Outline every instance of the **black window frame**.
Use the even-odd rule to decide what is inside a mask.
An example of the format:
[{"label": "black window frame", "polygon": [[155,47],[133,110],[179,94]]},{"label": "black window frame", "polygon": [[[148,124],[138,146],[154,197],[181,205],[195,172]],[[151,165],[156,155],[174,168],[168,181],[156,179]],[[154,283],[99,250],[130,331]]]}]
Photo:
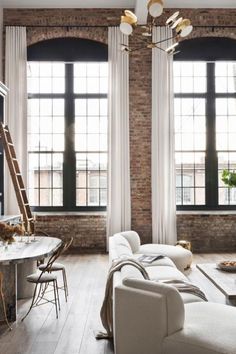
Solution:
[{"label": "black window frame", "polygon": [[204,98],[206,101],[206,145],[205,168],[205,205],[176,205],[176,210],[182,211],[207,210],[236,210],[236,205],[218,205],[218,162],[216,146],[216,98],[236,98],[236,93],[215,93],[215,62],[220,61],[236,61],[236,53],[234,49],[236,44],[235,40],[229,38],[219,37],[207,37],[205,38],[198,38],[182,41],[179,46],[180,52],[174,58],[175,61],[202,61],[207,62],[206,67],[207,72],[206,75],[206,81],[207,88],[205,93],[175,93],[174,98]]},{"label": "black window frame", "polygon": [[57,38],[35,43],[27,48],[27,61],[35,61],[40,62],[44,61],[61,62],[65,62],[65,93],[42,94],[38,93],[34,94],[28,94],[28,99],[39,98],[63,98],[65,103],[65,145],[63,163],[63,206],[31,206],[34,211],[50,212],[57,211],[79,212],[106,211],[107,206],[76,206],[76,161],[75,140],[75,100],[79,98],[89,99],[94,98],[108,98],[108,95],[103,93],[93,94],[88,93],[84,94],[74,93],[73,83],[74,81],[74,62],[108,62],[108,48],[106,44],[99,42],[85,39],[75,38]]}]

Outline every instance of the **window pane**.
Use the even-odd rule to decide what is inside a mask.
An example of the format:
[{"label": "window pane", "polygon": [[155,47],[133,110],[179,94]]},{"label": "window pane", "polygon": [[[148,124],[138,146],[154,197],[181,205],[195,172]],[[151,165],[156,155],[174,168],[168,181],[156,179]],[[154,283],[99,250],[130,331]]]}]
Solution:
[{"label": "window pane", "polygon": [[215,65],[215,73],[216,79],[215,77],[216,92],[223,93],[231,93],[236,92],[236,64],[232,62],[216,62]]},{"label": "window pane", "polygon": [[87,204],[86,189],[77,189],[76,196],[76,205],[79,206],[86,206]]},{"label": "window pane", "polygon": [[36,206],[39,205],[39,189],[33,189],[29,188],[28,191],[29,200],[29,204],[32,206]]},{"label": "window pane", "polygon": [[87,139],[85,134],[76,134],[75,137],[75,147],[76,151],[86,151],[87,149]]},{"label": "window pane", "polygon": [[87,147],[88,151],[99,151],[99,134],[91,134],[89,135],[88,136],[88,145]]},{"label": "window pane", "polygon": [[107,188],[107,176],[106,172],[104,172],[100,174],[100,187],[103,188]]},{"label": "window pane", "polygon": [[45,170],[41,170],[40,173],[40,188],[51,188],[51,184],[52,180],[51,175],[51,171]]},{"label": "window pane", "polygon": [[53,189],[53,206],[63,206],[63,190],[61,189]]},{"label": "window pane", "polygon": [[229,195],[230,201],[230,205],[235,205],[236,203],[236,188],[230,188],[229,191],[230,192]]},{"label": "window pane", "polygon": [[76,99],[75,102],[75,115],[78,116],[86,116],[87,112],[87,100],[85,99]]},{"label": "window pane", "polygon": [[193,205],[194,203],[194,188],[183,188],[183,205]]},{"label": "window pane", "polygon": [[86,133],[87,131],[87,120],[86,116],[83,116],[79,117],[75,117],[75,132],[78,133]]},{"label": "window pane", "polygon": [[64,117],[62,116],[53,116],[53,127],[52,129],[54,134],[60,133],[64,135],[65,128],[64,127]]},{"label": "window pane", "polygon": [[99,189],[88,189],[88,205],[93,206],[99,205]]},{"label": "window pane", "polygon": [[40,189],[40,205],[43,206],[52,206],[51,190],[49,189]]},{"label": "window pane", "polygon": [[65,64],[63,63],[58,63],[54,62],[52,67],[53,77],[63,77],[64,79],[65,75]]},{"label": "window pane", "polygon": [[91,188],[99,188],[99,171],[91,171],[89,172],[88,181],[88,187]]},{"label": "window pane", "polygon": [[[63,174],[65,139],[65,103],[68,97],[65,93],[66,72],[64,63],[56,62],[33,62],[28,64],[27,70],[28,80],[28,93],[37,93],[37,98],[28,98],[28,136],[29,158],[29,190],[31,201],[37,206],[63,206]],[[106,204],[107,172],[107,113],[108,71],[108,63],[98,62],[81,62],[68,65],[74,65],[74,92],[71,97],[74,101],[75,123],[74,127],[75,135],[70,142],[71,146],[75,145],[76,157],[76,206],[97,206]],[[79,94],[83,94],[82,98]]]},{"label": "window pane", "polygon": [[204,187],[205,185],[205,170],[197,170],[199,169],[195,170],[195,185],[199,187]]},{"label": "window pane", "polygon": [[39,116],[39,99],[29,99],[28,102],[28,115],[31,116]]},{"label": "window pane", "polygon": [[82,172],[77,172],[76,177],[76,183],[78,188],[86,188],[87,184],[86,176],[87,176],[86,172],[80,171]]},{"label": "window pane", "polygon": [[219,188],[219,205],[228,205],[229,203],[229,189],[227,188]]},{"label": "window pane", "polygon": [[88,125],[87,127],[88,133],[99,133],[99,125],[100,127],[99,117],[97,116],[98,117],[94,116],[96,117],[88,117]]},{"label": "window pane", "polygon": [[198,205],[205,205],[205,188],[196,188],[195,191],[195,204]]},{"label": "window pane", "polygon": [[39,121],[39,117],[33,116],[29,116],[28,119],[28,132],[32,134],[39,134],[39,128],[40,126]]},{"label": "window pane", "polygon": [[87,168],[87,163],[86,154],[77,153],[76,156],[76,166],[77,170],[86,170]]},{"label": "window pane", "polygon": [[206,63],[200,62],[179,62],[174,64],[174,93],[202,93],[206,92]]},{"label": "window pane", "polygon": [[107,205],[107,190],[105,189],[100,189],[100,205],[104,206]]},{"label": "window pane", "polygon": [[99,156],[98,152],[97,154],[88,153],[87,155],[88,161],[88,170],[99,170]]},{"label": "window pane", "polygon": [[90,99],[88,102],[88,116],[99,116],[99,100],[97,99]]},{"label": "window pane", "polygon": [[194,185],[194,170],[188,169],[184,169],[183,172],[183,186],[186,187],[193,187]]},{"label": "window pane", "polygon": [[62,188],[63,186],[63,176],[62,171],[53,171],[52,177],[53,179],[53,187],[56,188]]},{"label": "window pane", "polygon": [[55,93],[64,93],[65,91],[65,79],[63,78],[53,78],[52,83],[52,92]]}]

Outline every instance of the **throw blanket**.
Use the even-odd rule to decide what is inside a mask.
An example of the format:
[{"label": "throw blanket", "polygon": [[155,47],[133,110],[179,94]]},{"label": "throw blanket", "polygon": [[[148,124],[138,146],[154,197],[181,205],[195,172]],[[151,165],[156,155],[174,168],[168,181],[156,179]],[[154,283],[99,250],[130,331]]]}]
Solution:
[{"label": "throw blanket", "polygon": [[113,337],[113,310],[112,312],[113,304],[113,276],[116,271],[120,271],[123,266],[131,265],[137,268],[142,274],[144,278],[149,280],[149,276],[146,270],[143,265],[139,262],[132,258],[125,258],[127,259],[122,259],[113,262],[110,269],[108,274],[104,298],[100,313],[101,320],[104,327],[107,333],[101,332],[97,333],[96,338],[99,339],[108,339]]},{"label": "throw blanket", "polygon": [[208,301],[205,295],[197,286],[187,282],[183,280],[178,280],[175,279],[171,280],[164,280],[160,282],[173,286],[180,292],[184,292],[192,294],[199,297],[205,301]]}]

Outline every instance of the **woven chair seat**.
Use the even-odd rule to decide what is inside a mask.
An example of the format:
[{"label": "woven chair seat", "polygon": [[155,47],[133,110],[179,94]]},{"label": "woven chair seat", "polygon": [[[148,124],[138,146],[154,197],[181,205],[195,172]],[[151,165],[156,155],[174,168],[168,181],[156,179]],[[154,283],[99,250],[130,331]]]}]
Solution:
[{"label": "woven chair seat", "polygon": [[[65,267],[63,264],[59,263],[53,263],[50,269],[50,271],[61,271],[66,268]],[[39,270],[43,271],[44,269],[45,271],[46,265],[47,264],[42,264],[39,266]]]},{"label": "woven chair seat", "polygon": [[40,274],[36,273],[35,273],[33,274],[32,274],[28,276],[27,277],[27,281],[33,283],[43,283],[52,282],[56,280],[57,279],[56,275],[54,275],[50,273],[43,274],[40,278],[39,280],[39,278]]}]

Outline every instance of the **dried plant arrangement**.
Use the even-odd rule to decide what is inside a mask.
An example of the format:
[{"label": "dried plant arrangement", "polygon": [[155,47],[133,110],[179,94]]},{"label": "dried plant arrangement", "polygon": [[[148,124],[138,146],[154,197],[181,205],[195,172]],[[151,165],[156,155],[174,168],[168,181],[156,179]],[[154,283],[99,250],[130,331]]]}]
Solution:
[{"label": "dried plant arrangement", "polygon": [[3,222],[0,222],[0,238],[2,241],[10,243],[14,242],[14,235],[22,235],[24,234],[24,230],[22,226],[18,224],[19,225],[10,225]]}]

